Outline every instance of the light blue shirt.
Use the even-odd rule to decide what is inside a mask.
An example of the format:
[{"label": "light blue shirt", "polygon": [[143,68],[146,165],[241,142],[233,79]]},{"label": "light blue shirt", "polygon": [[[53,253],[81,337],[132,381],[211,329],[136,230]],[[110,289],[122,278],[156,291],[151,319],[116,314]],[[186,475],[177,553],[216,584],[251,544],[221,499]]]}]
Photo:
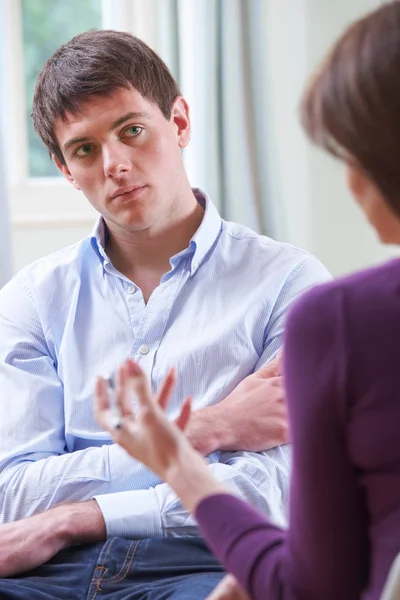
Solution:
[{"label": "light blue shirt", "polygon": [[[108,534],[134,538],[197,534],[195,523],[169,487],[112,441],[107,433],[99,429],[93,418],[93,391],[97,374],[110,374],[128,355],[138,361],[151,379],[153,390],[159,387],[170,365],[177,368],[178,380],[168,411],[170,418],[176,417],[184,397],[192,395],[194,409],[210,406],[225,398],[239,382],[273,357],[280,348],[286,312],[295,298],[311,285],[329,279],[328,271],[315,258],[296,248],[259,235],[243,226],[222,220],[212,203],[196,189],[196,198],[206,207],[203,221],[187,248],[170,259],[171,267],[145,305],[141,290],[113,267],[104,250],[105,224],[100,217],[92,236],[75,245],[40,260],[19,272],[0,292],[0,521],[7,522],[34,514],[61,502],[96,498],[104,516]],[[216,452],[208,458],[214,475],[280,525],[286,523],[290,461],[289,446],[281,446],[263,453],[238,452]]]}]

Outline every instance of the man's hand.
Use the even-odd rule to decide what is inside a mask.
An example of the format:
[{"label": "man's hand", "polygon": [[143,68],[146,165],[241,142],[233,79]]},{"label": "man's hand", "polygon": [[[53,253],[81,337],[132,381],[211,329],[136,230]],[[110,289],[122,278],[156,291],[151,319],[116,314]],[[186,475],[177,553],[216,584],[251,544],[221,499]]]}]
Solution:
[{"label": "man's hand", "polygon": [[204,408],[193,412],[185,433],[194,447],[205,456],[217,450],[244,450],[256,452],[262,451],[289,442],[288,424],[280,357],[278,357],[242,381],[225,399],[215,406]]},{"label": "man's hand", "polygon": [[0,578],[8,577],[31,570],[47,562],[61,550],[74,543],[100,540],[106,537],[104,521],[96,500],[86,502],[61,505],[37,515],[7,524],[0,525]]},{"label": "man's hand", "polygon": [[233,576],[229,574],[222,580],[208,597],[207,600],[250,600],[249,596],[244,592],[237,581]]}]

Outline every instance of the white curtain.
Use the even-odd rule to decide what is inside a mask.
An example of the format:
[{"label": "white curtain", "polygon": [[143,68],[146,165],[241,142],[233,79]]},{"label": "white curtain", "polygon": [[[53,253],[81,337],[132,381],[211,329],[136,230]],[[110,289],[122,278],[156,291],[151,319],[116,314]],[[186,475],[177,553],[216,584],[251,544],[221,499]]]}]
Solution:
[{"label": "white curtain", "polygon": [[281,235],[281,221],[278,207],[274,201],[269,155],[268,91],[266,81],[265,0],[213,0],[205,2],[201,0],[180,0],[178,13],[179,33],[179,81],[183,92],[187,97],[192,108],[193,140],[187,151],[186,161],[190,180],[205,188],[209,193],[225,218],[243,223],[261,232],[275,237]]},{"label": "white curtain", "polygon": [[279,202],[274,197],[271,152],[267,67],[266,0],[104,0],[109,9],[104,25],[127,30],[144,40],[159,53],[171,69],[191,107],[192,129],[192,140],[185,152],[185,162],[191,184],[205,189],[225,218],[246,224],[260,232],[279,238],[284,237],[284,221]]},{"label": "white curtain", "polygon": [[4,61],[6,61],[4,44],[2,45],[1,40],[5,40],[4,31],[6,24],[2,14],[3,10],[2,5],[0,8],[0,288],[11,278],[12,272],[12,261],[10,224],[8,202],[6,194],[6,169],[4,157],[4,138],[3,133],[4,129],[3,124],[6,117],[4,111],[4,95],[6,92],[6,87],[4,84]]}]

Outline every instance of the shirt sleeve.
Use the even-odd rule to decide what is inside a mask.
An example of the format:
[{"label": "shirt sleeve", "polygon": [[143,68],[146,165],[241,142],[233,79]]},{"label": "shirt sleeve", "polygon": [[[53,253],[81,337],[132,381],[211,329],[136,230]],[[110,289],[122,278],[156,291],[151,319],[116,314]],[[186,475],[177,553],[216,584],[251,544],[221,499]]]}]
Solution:
[{"label": "shirt sleeve", "polygon": [[343,300],[340,291],[330,286],[323,286],[312,291],[297,303],[288,320],[285,344],[285,372],[293,445],[293,469],[290,508],[290,526],[287,533],[268,522],[251,508],[223,495],[214,496],[204,500],[197,508],[196,516],[202,533],[218,557],[235,576],[255,600],[264,600],[269,597],[278,600],[352,600],[359,597],[367,583],[369,550],[367,505],[364,493],[347,453],[346,424],[346,339],[343,312]]},{"label": "shirt sleeve", "polygon": [[326,282],[332,279],[332,278],[325,266],[313,256],[304,253],[301,260],[296,264],[283,281],[270,318],[265,329],[264,336],[264,349],[254,370],[255,372],[274,357],[282,347],[287,316],[293,303],[303,294],[313,286]]},{"label": "shirt sleeve", "polygon": [[[289,476],[291,464],[290,446],[284,445],[259,454],[247,452],[217,453],[208,459],[220,461],[209,464],[209,468],[217,479],[225,484],[234,494],[251,503],[275,523],[284,526],[287,522],[287,513],[289,489]],[[128,491],[118,494],[103,494],[95,497],[105,519],[108,536],[118,536],[130,538],[172,536],[200,536],[195,518],[184,508],[174,492],[165,482],[149,489],[138,491]]]}]

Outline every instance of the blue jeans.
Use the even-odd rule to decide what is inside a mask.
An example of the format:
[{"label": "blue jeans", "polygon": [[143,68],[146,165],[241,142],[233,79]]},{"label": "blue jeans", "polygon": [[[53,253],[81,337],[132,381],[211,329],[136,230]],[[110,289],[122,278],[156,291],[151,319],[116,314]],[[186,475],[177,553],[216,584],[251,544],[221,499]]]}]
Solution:
[{"label": "blue jeans", "polygon": [[104,598],[110,600],[204,600],[223,577],[225,572],[201,539],[191,538],[172,538],[137,540],[128,540],[121,538],[112,538],[103,543],[72,546],[58,553],[51,561],[31,571],[13,578],[0,579],[0,600],[100,600]]}]

